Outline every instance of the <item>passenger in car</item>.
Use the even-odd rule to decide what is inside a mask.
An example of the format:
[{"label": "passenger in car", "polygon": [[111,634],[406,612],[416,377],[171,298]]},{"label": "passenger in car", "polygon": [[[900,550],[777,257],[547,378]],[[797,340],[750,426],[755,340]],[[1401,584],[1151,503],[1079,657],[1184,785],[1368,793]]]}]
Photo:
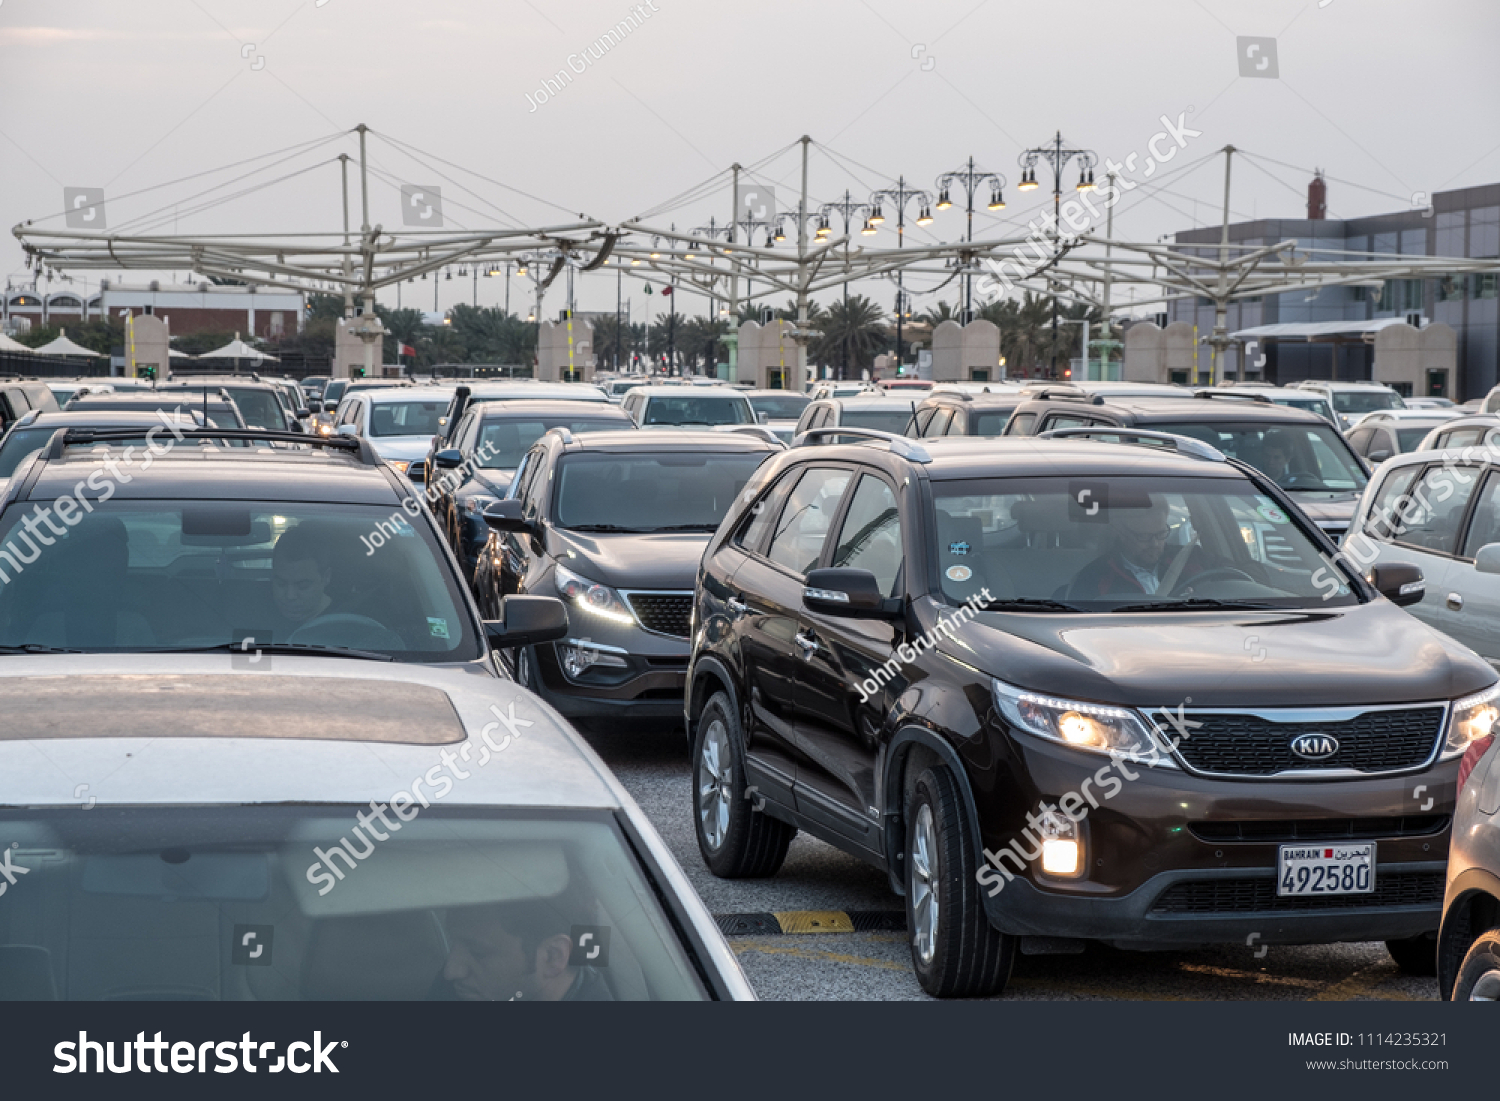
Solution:
[{"label": "passenger in car", "polygon": [[1113,507],[1108,512],[1109,540],[1107,551],[1082,568],[1069,585],[1067,595],[1075,600],[1122,594],[1170,595],[1181,583],[1206,570],[1229,565],[1211,555],[1195,542],[1187,543],[1166,554],[1172,534],[1169,506],[1164,498],[1154,494],[1145,508]]},{"label": "passenger in car", "polygon": [[[573,935],[577,917],[591,911],[574,900],[537,899],[449,909],[446,926],[451,950],[443,970],[435,982],[430,1000],[503,1001],[611,1001],[615,999],[597,968],[575,963]],[[583,958],[601,945],[578,946]]]}]

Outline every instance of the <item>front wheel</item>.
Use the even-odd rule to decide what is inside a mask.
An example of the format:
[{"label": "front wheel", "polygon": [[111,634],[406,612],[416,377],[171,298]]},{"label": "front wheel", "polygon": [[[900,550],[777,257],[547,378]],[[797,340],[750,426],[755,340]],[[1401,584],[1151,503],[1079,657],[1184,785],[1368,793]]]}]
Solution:
[{"label": "front wheel", "polygon": [[1437,941],[1435,933],[1428,933],[1398,940],[1386,940],[1385,945],[1388,952],[1403,973],[1415,976],[1432,976],[1437,974]]},{"label": "front wheel", "polygon": [[725,878],[768,877],[780,869],[796,829],[763,812],[764,800],[746,786],[739,726],[727,696],[721,692],[709,699],[700,718],[693,753],[694,824],[700,851],[708,868],[717,876]]},{"label": "front wheel", "polygon": [[907,833],[906,860],[907,912],[913,963],[921,987],[934,997],[978,997],[1001,994],[1009,978],[1015,955],[1016,939],[996,931],[986,916],[977,875],[979,868],[975,839],[970,837],[956,781],[947,769],[937,765],[922,772],[908,795],[906,810]]},{"label": "front wheel", "polygon": [[1500,1001],[1500,929],[1491,929],[1480,936],[1470,949],[1464,959],[1451,997],[1451,1001]]}]

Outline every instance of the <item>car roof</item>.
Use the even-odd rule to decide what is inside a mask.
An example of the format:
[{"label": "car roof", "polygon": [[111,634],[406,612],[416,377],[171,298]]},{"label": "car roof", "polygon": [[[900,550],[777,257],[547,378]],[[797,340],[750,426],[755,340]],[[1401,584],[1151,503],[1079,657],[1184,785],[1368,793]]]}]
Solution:
[{"label": "car roof", "polygon": [[[460,383],[470,389],[470,402],[501,399],[523,400],[529,393],[539,399],[577,400],[598,402],[608,400],[603,390],[591,383],[555,383],[530,380],[515,380],[499,382]],[[452,396],[453,392],[444,387],[444,392]]]},{"label": "car roof", "polygon": [[1216,401],[1189,396],[1185,399],[1176,397],[1157,398],[1121,397],[1097,403],[1065,399],[1043,399],[1027,403],[1027,408],[1034,404],[1048,410],[1060,408],[1082,411],[1114,411],[1132,416],[1139,423],[1188,420],[1206,423],[1210,422],[1255,420],[1326,425],[1328,421],[1306,410],[1253,401]]},{"label": "car roof", "polygon": [[931,392],[919,405],[919,409],[930,405],[943,404],[952,404],[972,408],[982,408],[996,406],[1013,407],[1024,401],[1031,400],[1017,390],[984,393],[964,391],[944,390]]},{"label": "car roof", "polygon": [[648,397],[661,396],[680,397],[686,392],[690,392],[697,396],[703,396],[715,398],[745,398],[745,391],[723,385],[719,386],[711,385],[696,386],[670,385],[657,385],[642,385],[631,390],[631,397],[641,393]]},{"label": "car roof", "polygon": [[[449,668],[277,655],[275,672],[234,675],[219,655],[36,655],[0,668],[0,698],[6,701],[7,721],[0,735],[0,806],[78,805],[72,775],[91,777],[90,794],[101,804],[367,804],[371,798],[384,802],[438,764],[444,750],[470,763],[446,804],[620,809],[626,800],[576,732],[513,682],[477,677]],[[449,733],[442,744],[414,744],[374,739],[394,727],[382,710],[440,715]],[[491,707],[530,724],[491,762],[478,733],[496,719]]]},{"label": "car roof", "polygon": [[407,386],[398,388],[382,387],[370,391],[366,397],[373,404],[379,404],[399,402],[428,401],[448,403],[452,398],[452,391],[435,387],[425,387]]},{"label": "car roof", "polygon": [[678,428],[647,428],[629,430],[592,432],[573,436],[567,442],[558,434],[549,433],[541,439],[569,452],[660,452],[664,451],[742,453],[779,452],[784,449],[780,443],[773,443],[759,432],[739,431],[702,431]]},{"label": "car roof", "polygon": [[211,378],[201,377],[181,379],[175,377],[158,385],[153,389],[160,392],[192,390],[193,391],[225,389],[230,388],[274,390],[275,386],[271,383],[244,378],[228,377]]},{"label": "car roof", "polygon": [[1396,421],[1418,421],[1427,420],[1436,423],[1463,419],[1463,415],[1452,410],[1427,408],[1425,409],[1398,409],[1373,411],[1360,418],[1360,424],[1375,421],[1389,420]]},{"label": "car roof", "polygon": [[915,406],[919,406],[927,399],[915,393],[910,395],[898,397],[882,395],[866,396],[855,396],[840,398],[829,398],[819,399],[819,403],[846,409],[904,410],[909,411]]},{"label": "car roof", "polygon": [[749,389],[740,391],[748,397],[781,397],[792,396],[810,400],[809,395],[801,392],[783,389]]},{"label": "car roof", "polygon": [[1352,390],[1374,390],[1394,392],[1393,388],[1386,384],[1365,380],[1332,381],[1328,380],[1305,380],[1296,388],[1307,389]]},{"label": "car roof", "polygon": [[632,418],[614,403],[582,403],[571,400],[514,400],[501,402],[478,402],[479,415],[484,421],[537,416],[576,416],[618,421],[622,423],[633,423]]},{"label": "car roof", "polygon": [[[25,428],[50,426],[60,428],[75,426],[87,427],[110,426],[126,427],[160,425],[164,423],[157,411],[113,410],[70,410],[60,411],[38,411],[23,417],[16,423],[20,427]],[[191,410],[176,415],[177,424],[196,424]]]},{"label": "car roof", "polygon": [[[154,459],[149,468],[132,469],[129,482],[116,481],[114,498],[145,500],[248,500],[274,502],[321,502],[399,506],[403,497],[381,463],[367,462],[342,447],[314,447],[304,450],[263,447],[205,449],[195,446],[189,450],[173,449]],[[101,460],[91,448],[80,447],[65,451],[61,459],[45,459],[35,480],[12,478],[11,486],[22,485],[21,500],[51,499],[72,492],[74,486],[94,468],[103,469]]]}]

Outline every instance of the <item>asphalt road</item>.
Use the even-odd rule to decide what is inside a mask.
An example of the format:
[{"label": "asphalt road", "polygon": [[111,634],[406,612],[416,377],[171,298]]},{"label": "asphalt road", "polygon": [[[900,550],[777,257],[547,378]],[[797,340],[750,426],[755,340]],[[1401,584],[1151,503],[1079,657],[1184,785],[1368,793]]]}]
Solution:
[{"label": "asphalt road", "polygon": [[[1021,957],[1004,997],[1013,1000],[1435,1000],[1436,980],[1402,975],[1380,943],[1256,948],[1235,945],[1185,952],[1130,952],[1094,945],[1081,955]],[[800,911],[899,912],[903,901],[890,893],[884,874],[803,833],[798,835],[778,876],[764,880],[720,880],[707,870],[698,851],[691,819],[690,776],[686,745],[681,732],[624,732],[584,726],[583,732],[650,817],[714,915]],[[770,1000],[926,1000],[913,974],[905,933],[890,931],[730,936],[730,941],[760,998]]]}]

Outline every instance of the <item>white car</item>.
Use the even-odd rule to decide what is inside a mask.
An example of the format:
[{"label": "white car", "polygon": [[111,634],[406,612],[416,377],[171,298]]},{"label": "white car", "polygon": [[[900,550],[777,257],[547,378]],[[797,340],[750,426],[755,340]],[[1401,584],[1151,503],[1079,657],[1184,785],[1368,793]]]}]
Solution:
[{"label": "white car", "polygon": [[758,419],[744,391],[723,385],[688,387],[652,385],[633,388],[623,398],[621,406],[639,427],[704,427],[757,425]]},{"label": "white car", "polygon": [[1461,417],[1456,409],[1415,409],[1385,410],[1368,413],[1355,420],[1345,434],[1352,449],[1371,464],[1378,464],[1395,455],[1417,451],[1432,430]]},{"label": "white car", "polygon": [[415,387],[401,386],[366,389],[347,394],[340,403],[333,419],[333,431],[338,434],[367,438],[377,453],[399,471],[405,474],[412,463],[420,463],[427,455],[452,398],[452,391],[437,387]]},{"label": "white car", "polygon": [[1343,381],[1305,380],[1295,384],[1295,388],[1324,394],[1330,401],[1339,419],[1338,427],[1347,431],[1361,415],[1377,411],[1405,409],[1405,402],[1395,390],[1385,384],[1365,381]]}]

